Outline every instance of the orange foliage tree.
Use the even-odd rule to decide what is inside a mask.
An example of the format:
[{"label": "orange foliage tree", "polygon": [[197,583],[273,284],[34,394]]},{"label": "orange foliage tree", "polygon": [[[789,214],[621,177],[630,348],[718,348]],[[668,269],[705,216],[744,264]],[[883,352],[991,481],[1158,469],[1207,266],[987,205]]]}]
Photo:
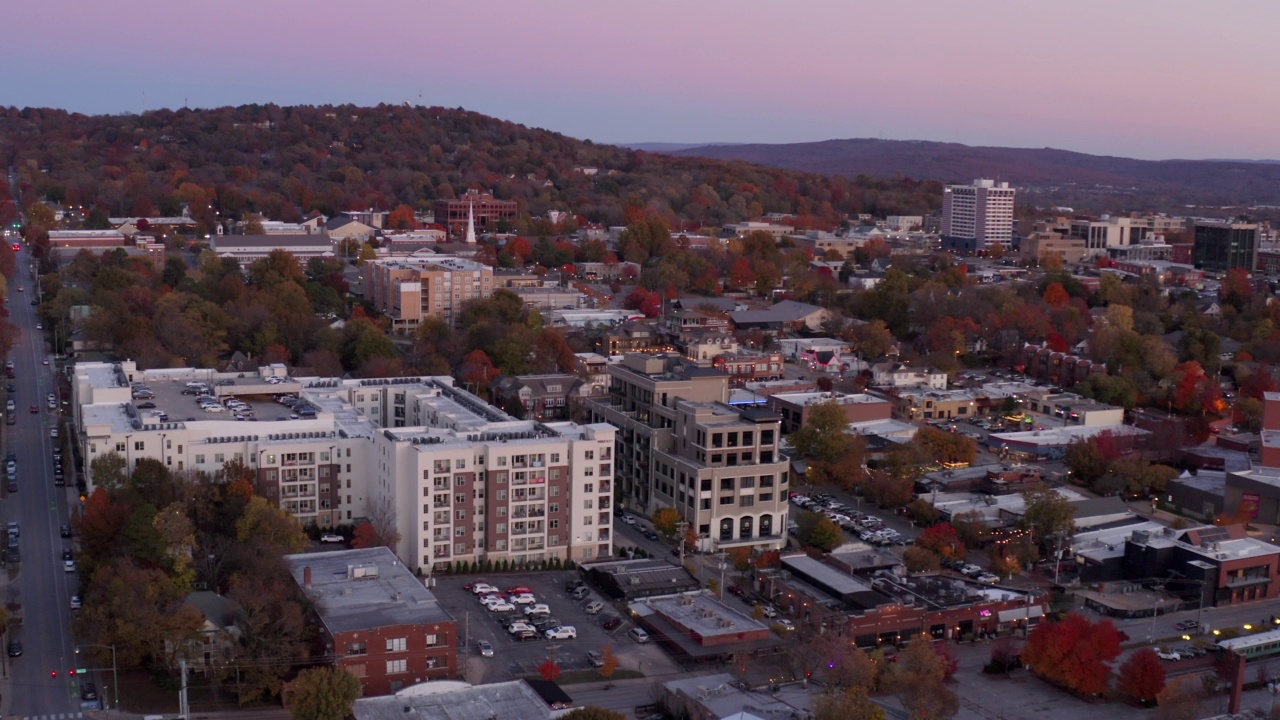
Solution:
[{"label": "orange foliage tree", "polygon": [[1036,673],[1048,680],[1078,692],[1100,695],[1108,688],[1111,675],[1111,663],[1120,653],[1120,634],[1111,621],[1103,620],[1095,623],[1078,614],[1072,613],[1060,622],[1042,622],[1030,635],[1022,653],[1022,660]]}]

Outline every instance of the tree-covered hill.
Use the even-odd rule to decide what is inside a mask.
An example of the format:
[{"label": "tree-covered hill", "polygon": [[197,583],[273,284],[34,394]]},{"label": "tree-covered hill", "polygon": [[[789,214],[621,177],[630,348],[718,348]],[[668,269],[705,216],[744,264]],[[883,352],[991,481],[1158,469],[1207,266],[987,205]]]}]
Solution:
[{"label": "tree-covered hill", "polygon": [[[459,109],[384,105],[376,107],[252,105],[201,110],[158,110],[139,115],[91,116],[50,109],[0,108],[0,161],[15,169],[21,207],[41,199],[97,210],[96,217],[176,215],[185,203],[207,231],[218,218],[237,218],[252,211],[272,219],[297,221],[313,211],[329,214],[349,209],[421,207],[476,186],[520,203],[521,210],[536,216],[548,210],[565,210],[597,223],[623,225],[641,210],[668,220],[715,224],[748,219],[772,212],[800,215],[799,224],[838,223],[850,212],[921,214],[938,208],[940,189],[936,183],[827,176],[729,161],[671,157],[593,143]],[[597,174],[578,172],[587,166],[599,169]]]}]

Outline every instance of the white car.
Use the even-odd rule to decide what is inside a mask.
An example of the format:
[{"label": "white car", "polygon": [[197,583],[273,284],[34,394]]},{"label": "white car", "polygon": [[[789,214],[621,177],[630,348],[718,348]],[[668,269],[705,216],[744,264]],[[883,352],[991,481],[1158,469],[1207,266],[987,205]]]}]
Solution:
[{"label": "white car", "polygon": [[595,615],[601,612],[604,608],[603,602],[599,601],[592,601],[585,606],[584,611],[589,615]]},{"label": "white car", "polygon": [[634,526],[637,522],[635,517],[628,514],[621,517],[622,522],[626,524]]},{"label": "white car", "polygon": [[571,639],[576,638],[576,629],[572,626],[561,626],[548,629],[545,634],[548,639]]},{"label": "white car", "polygon": [[1177,661],[1181,659],[1180,654],[1175,651],[1158,651],[1157,654],[1161,660],[1172,661]]},{"label": "white car", "polygon": [[50,437],[55,439],[59,437],[59,432],[57,427],[51,427],[50,430]]},{"label": "white car", "polygon": [[531,615],[542,614],[549,615],[551,611],[548,605],[539,603],[540,604],[536,604],[525,606],[524,613],[527,615]]},{"label": "white car", "polygon": [[486,604],[486,606],[490,612],[508,612],[513,611],[517,608],[510,603],[505,601],[498,601]]},{"label": "white car", "polygon": [[777,618],[778,612],[774,607],[770,605],[766,605],[764,608],[763,613],[766,618]]},{"label": "white car", "polygon": [[984,573],[976,578],[977,581],[986,584],[995,584],[999,582],[1000,578],[994,574]]},{"label": "white car", "polygon": [[498,588],[486,583],[476,583],[471,589],[474,595],[479,595],[489,593],[494,593],[499,592]]},{"label": "white car", "polygon": [[774,621],[773,624],[783,631],[793,631],[796,629],[792,621],[788,619],[782,618]]},{"label": "white car", "polygon": [[320,536],[320,543],[340,543],[344,542],[344,538],[340,535],[326,533]]},{"label": "white car", "polygon": [[72,573],[76,572],[76,564],[74,560],[64,560],[64,571],[68,573]]},{"label": "white car", "polygon": [[481,604],[488,605],[497,602],[503,602],[507,601],[506,597],[499,593],[489,593],[479,596],[478,600]]},{"label": "white car", "polygon": [[511,602],[518,605],[536,604],[537,602],[536,597],[532,594],[525,593],[516,595],[510,598]]},{"label": "white car", "polygon": [[515,634],[528,631],[536,631],[536,628],[529,624],[524,622],[515,622],[508,626],[507,631],[511,634]]}]

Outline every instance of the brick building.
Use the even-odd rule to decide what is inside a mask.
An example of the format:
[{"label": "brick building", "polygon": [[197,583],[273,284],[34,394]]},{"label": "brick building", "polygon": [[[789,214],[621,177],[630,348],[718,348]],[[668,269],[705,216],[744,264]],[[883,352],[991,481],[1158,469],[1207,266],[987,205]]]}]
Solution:
[{"label": "brick building", "polygon": [[471,300],[491,297],[494,289],[493,269],[487,265],[467,259],[446,257],[432,257],[420,259],[396,259],[378,260],[368,263],[369,298],[377,310],[389,316],[392,333],[407,333],[418,327],[425,318],[437,317],[452,325],[460,319],[462,307]]},{"label": "brick building", "polygon": [[770,395],[767,404],[782,416],[783,433],[790,433],[799,429],[807,422],[813,406],[825,403],[835,403],[843,410],[846,420],[850,423],[857,423],[891,419],[892,414],[892,404],[887,400],[867,394],[848,394],[837,392],[783,392]]},{"label": "brick building", "polygon": [[435,223],[447,226],[451,231],[458,231],[467,227],[469,214],[474,212],[474,222],[476,226],[486,228],[500,221],[513,219],[517,213],[517,203],[513,201],[498,200],[490,193],[483,193],[476,189],[470,189],[460,197],[455,199],[437,199],[434,206]]},{"label": "brick building", "polygon": [[297,586],[312,603],[331,662],[360,679],[364,696],[389,695],[414,684],[457,676],[457,622],[440,605],[432,593],[385,547],[292,555],[284,557]]}]

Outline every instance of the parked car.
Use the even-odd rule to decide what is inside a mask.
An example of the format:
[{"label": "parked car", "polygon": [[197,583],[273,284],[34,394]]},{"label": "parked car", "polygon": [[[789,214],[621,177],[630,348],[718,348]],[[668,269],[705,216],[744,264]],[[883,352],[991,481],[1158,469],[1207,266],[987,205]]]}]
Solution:
[{"label": "parked car", "polygon": [[508,602],[501,600],[487,604],[487,607],[490,612],[506,612],[515,610],[515,606]]},{"label": "parked car", "polygon": [[534,591],[529,587],[521,585],[517,585],[507,588],[506,593],[510,595],[532,594]]},{"label": "parked car", "polygon": [[325,533],[320,536],[320,543],[341,543],[346,540],[340,535],[329,533]]},{"label": "parked car", "polygon": [[634,516],[628,514],[624,514],[621,518],[622,522],[629,525],[634,526],[637,522]]},{"label": "parked car", "polygon": [[641,644],[648,643],[650,639],[646,631],[637,627],[628,631],[627,636],[634,640],[636,642]]},{"label": "parked car", "polygon": [[545,634],[548,639],[576,639],[576,628],[569,626],[559,626],[545,630]]},{"label": "parked car", "polygon": [[529,630],[522,630],[512,634],[513,638],[518,641],[523,641],[539,639],[541,637],[537,631],[531,629]]},{"label": "parked car", "polygon": [[602,611],[604,607],[603,601],[592,601],[585,606],[584,611],[589,615],[595,615]]},{"label": "parked car", "polygon": [[73,533],[71,525],[62,525],[60,528],[60,538],[71,538]]},{"label": "parked car", "polygon": [[499,589],[484,582],[477,582],[465,588],[477,596],[486,593],[497,593]]},{"label": "parked car", "polygon": [[16,640],[8,642],[8,657],[20,657],[23,653],[23,647],[21,642]]},{"label": "parked car", "polygon": [[1180,653],[1171,650],[1167,651],[1162,650],[1157,652],[1158,657],[1162,660],[1171,661],[1177,661],[1181,659]]},{"label": "parked car", "polygon": [[536,629],[531,625],[524,622],[518,622],[510,624],[507,628],[507,631],[511,634],[515,634],[524,631],[533,631]]},{"label": "parked car", "polygon": [[784,618],[774,620],[773,625],[784,631],[794,631],[796,628],[792,621]]},{"label": "parked car", "polygon": [[73,595],[70,599],[70,609],[74,610],[78,610],[82,608],[81,598],[77,595]]},{"label": "parked car", "polygon": [[614,630],[622,625],[624,621],[622,617],[618,616],[607,616],[602,624],[603,630],[610,631]]},{"label": "parked car", "polygon": [[586,653],[586,657],[588,662],[591,667],[598,668],[603,667],[604,663],[603,655],[599,652],[593,650]]},{"label": "parked car", "polygon": [[584,600],[591,591],[585,586],[581,586],[575,589],[569,594],[576,600]]},{"label": "parked car", "polygon": [[[551,611],[548,605],[541,603],[525,606],[524,613],[529,616],[541,614],[545,614],[549,615]],[[514,605],[513,607],[510,609],[514,609]]]},{"label": "parked car", "polygon": [[1199,623],[1194,620],[1185,620],[1187,621],[1182,621],[1176,624],[1175,627],[1180,630],[1194,630],[1199,628]]},{"label": "parked car", "polygon": [[536,597],[530,593],[523,593],[525,594],[520,594],[509,597],[509,601],[517,605],[521,605],[536,604],[537,602]]}]

